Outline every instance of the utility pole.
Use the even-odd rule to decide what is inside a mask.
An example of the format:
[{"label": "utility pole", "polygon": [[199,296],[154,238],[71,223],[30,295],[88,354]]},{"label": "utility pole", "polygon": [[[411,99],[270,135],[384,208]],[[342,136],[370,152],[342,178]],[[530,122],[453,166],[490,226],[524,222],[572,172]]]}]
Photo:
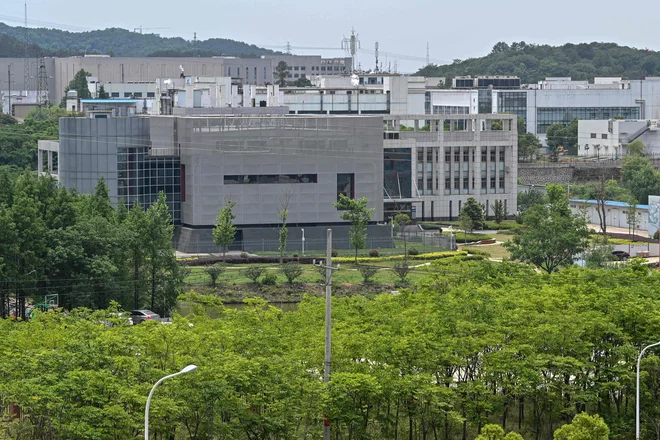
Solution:
[{"label": "utility pole", "polygon": [[[326,297],[325,320],[325,353],[324,376],[324,382],[327,384],[330,378],[331,352],[331,293],[332,289],[331,285],[332,277],[332,229],[327,229],[326,260]],[[324,440],[330,440],[331,429],[330,424],[330,420],[326,414],[324,422],[324,432],[323,436]]]}]

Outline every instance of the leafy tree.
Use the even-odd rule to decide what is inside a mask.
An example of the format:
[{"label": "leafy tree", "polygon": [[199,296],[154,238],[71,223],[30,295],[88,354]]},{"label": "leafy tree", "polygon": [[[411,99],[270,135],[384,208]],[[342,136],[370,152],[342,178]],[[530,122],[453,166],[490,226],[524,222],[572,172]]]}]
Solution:
[{"label": "leafy tree", "polygon": [[493,204],[493,207],[494,219],[497,224],[499,224],[505,219],[507,214],[505,209],[504,204],[501,200],[495,200]]},{"label": "leafy tree", "polygon": [[295,87],[310,87],[312,86],[312,82],[306,77],[302,77],[297,79],[290,84],[294,86]]},{"label": "leafy tree", "polygon": [[68,91],[75,90],[78,94],[78,99],[92,99],[91,93],[88,85],[87,78],[92,74],[82,69],[76,73],[74,77],[64,89],[64,95],[61,102],[60,106],[65,109],[66,105],[66,95]]},{"label": "leafy tree", "polygon": [[280,265],[280,271],[286,278],[289,284],[293,284],[296,279],[302,275],[303,271],[302,267],[299,263],[293,262],[288,263]]},{"label": "leafy tree", "polygon": [[236,217],[232,210],[236,204],[236,201],[227,200],[225,206],[220,209],[213,231],[213,240],[216,245],[222,247],[224,257],[228,248],[232,245],[236,234],[236,228],[233,221]]},{"label": "leafy tree", "polygon": [[518,136],[518,159],[528,160],[532,158],[536,154],[538,154],[539,150],[542,146],[541,142],[537,136],[531,133],[525,133]]},{"label": "leafy tree", "polygon": [[255,284],[259,283],[258,282],[258,278],[262,276],[265,270],[266,269],[262,266],[249,265],[246,269],[243,270],[243,275],[249,279]]},{"label": "leafy tree", "polygon": [[349,240],[352,246],[355,250],[355,263],[357,263],[358,250],[364,248],[366,244],[367,230],[367,226],[374,212],[374,208],[367,208],[368,202],[368,198],[360,198],[356,200],[350,198],[343,194],[339,194],[339,201],[333,204],[334,207],[341,211],[340,218],[351,223],[351,227],[349,231]]},{"label": "leafy tree", "polygon": [[541,205],[546,203],[548,199],[544,196],[543,192],[534,188],[532,188],[527,191],[523,192],[519,192],[517,195],[518,219],[521,223],[524,215],[527,210],[537,205]]},{"label": "leafy tree", "polygon": [[509,45],[505,42],[499,42],[494,45],[492,49],[491,54],[499,54],[504,53],[509,51],[510,49]]},{"label": "leafy tree", "polygon": [[472,221],[474,229],[485,229],[485,220],[484,207],[471,196],[463,205],[461,212],[466,214]]},{"label": "leafy tree", "polygon": [[221,265],[216,263],[216,264],[206,266],[205,268],[205,272],[209,275],[211,282],[211,286],[215,286],[218,278],[224,273],[225,269],[225,267]]},{"label": "leafy tree", "polygon": [[554,271],[563,266],[573,265],[573,257],[583,252],[586,248],[588,235],[588,231],[585,220],[582,216],[571,214],[567,198],[563,189],[557,185],[548,185],[548,192],[549,205],[538,205],[526,211],[522,222],[526,227],[518,232],[510,242],[504,244],[505,248],[510,251],[513,259],[531,263],[549,273]]},{"label": "leafy tree", "polygon": [[359,267],[358,265],[358,270],[363,279],[364,283],[369,283],[375,274],[377,273],[378,269],[374,267],[364,265],[360,265]]},{"label": "leafy tree", "polygon": [[574,147],[575,144],[571,135],[571,133],[568,127],[561,123],[556,123],[548,127],[546,134],[546,143],[552,150],[553,157],[556,158],[561,150],[568,150]]},{"label": "leafy tree", "polygon": [[100,85],[100,86],[97,92],[97,99],[106,99],[110,98],[110,97],[109,93],[105,91],[105,89],[103,85]]},{"label": "leafy tree", "polygon": [[628,224],[629,229],[629,233],[631,233],[633,241],[635,240],[635,232],[638,228],[641,222],[639,216],[638,218],[637,201],[632,198],[627,201],[627,207],[626,220]]},{"label": "leafy tree", "polygon": [[177,262],[175,252],[172,245],[173,241],[174,228],[164,194],[161,190],[156,202],[147,209],[145,217],[145,247],[147,257],[144,262],[146,276],[149,287],[150,303],[151,310],[155,311],[165,316],[175,306],[181,284],[183,282],[181,269]]},{"label": "leafy tree", "polygon": [[411,269],[406,260],[402,262],[398,262],[393,265],[392,269],[400,279],[401,282],[405,282],[409,273]]},{"label": "leafy tree", "polygon": [[472,220],[469,215],[463,211],[461,213],[458,218],[459,226],[464,232],[464,242],[467,243],[467,233],[470,232],[471,234],[474,228],[474,224]]},{"label": "leafy tree", "polygon": [[616,261],[617,257],[612,254],[614,248],[608,241],[606,236],[595,236],[592,241],[591,248],[586,251],[585,258],[585,266],[589,268],[607,268],[609,263]]},{"label": "leafy tree", "polygon": [[561,427],[554,433],[553,440],[608,440],[610,431],[604,420],[598,415],[591,416],[585,413],[580,413],[575,416],[572,422]]},{"label": "leafy tree", "polygon": [[635,155],[633,156],[628,155],[623,158],[621,173],[621,178],[623,186],[630,191],[631,195],[642,204],[648,203],[648,196],[654,194],[660,194],[660,173],[647,158]]},{"label": "leafy tree", "polygon": [[17,124],[18,121],[15,118],[8,114],[2,113],[0,113],[0,126],[13,125]]},{"label": "leafy tree", "polygon": [[285,61],[280,61],[277,65],[274,74],[276,79],[276,83],[281,87],[286,86],[287,80],[289,73],[289,67]]},{"label": "leafy tree", "polygon": [[404,259],[407,259],[408,255],[407,246],[407,234],[406,227],[412,222],[410,218],[407,214],[403,213],[399,213],[394,217],[393,222],[396,226],[400,228],[400,232],[403,239],[404,245]]},{"label": "leafy tree", "polygon": [[282,222],[279,232],[279,240],[280,264],[284,263],[283,262],[283,258],[287,243],[288,235],[287,221],[289,213],[289,208],[290,200],[293,194],[292,188],[288,188],[282,195],[279,202],[278,217]]},{"label": "leafy tree", "polygon": [[629,155],[631,155],[642,156],[645,148],[645,146],[641,140],[638,139],[634,141],[627,145],[627,151]]}]

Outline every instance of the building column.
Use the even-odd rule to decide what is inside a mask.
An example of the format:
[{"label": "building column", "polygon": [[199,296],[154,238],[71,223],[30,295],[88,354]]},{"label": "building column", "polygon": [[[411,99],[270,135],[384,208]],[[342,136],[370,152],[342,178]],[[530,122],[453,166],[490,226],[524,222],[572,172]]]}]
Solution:
[{"label": "building column", "polygon": [[43,171],[43,150],[39,149],[38,150],[38,158],[37,156],[38,162],[38,173],[42,173]]},{"label": "building column", "polygon": [[53,172],[53,153],[50,149],[47,153],[48,155],[47,160],[48,158],[48,170],[51,175]]}]

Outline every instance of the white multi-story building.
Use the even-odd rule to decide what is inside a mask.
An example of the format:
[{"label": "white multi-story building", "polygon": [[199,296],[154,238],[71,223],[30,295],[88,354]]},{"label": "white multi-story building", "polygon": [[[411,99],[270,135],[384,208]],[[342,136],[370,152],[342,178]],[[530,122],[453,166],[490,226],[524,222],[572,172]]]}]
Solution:
[{"label": "white multi-story building", "polygon": [[545,144],[545,135],[550,125],[557,123],[569,124],[573,119],[588,120],[605,120],[618,117],[628,120],[633,119],[660,119],[660,77],[650,77],[643,80],[623,80],[619,78],[596,78],[592,84],[586,81],[573,81],[569,78],[549,78],[536,84],[516,86],[511,77],[480,77],[476,78],[461,78],[461,82],[455,80],[456,90],[427,90],[428,114],[509,113],[517,115],[526,121],[527,131],[538,135]]},{"label": "white multi-story building", "polygon": [[[507,211],[512,215],[517,209],[517,127],[515,115],[474,114],[470,115],[388,115],[383,117],[386,128],[384,136],[384,186],[385,220],[400,212],[407,212],[416,220],[456,220],[467,198],[473,197],[484,206],[488,218],[493,216],[493,205],[496,200],[502,201]],[[413,122],[412,126],[403,124],[404,121]]]},{"label": "white multi-story building", "polygon": [[608,120],[579,120],[578,125],[578,144],[577,151],[579,156],[617,159],[626,154],[628,145],[637,139],[645,145],[644,154],[657,156],[660,152],[660,131],[658,127],[658,120],[630,120],[610,119]]}]

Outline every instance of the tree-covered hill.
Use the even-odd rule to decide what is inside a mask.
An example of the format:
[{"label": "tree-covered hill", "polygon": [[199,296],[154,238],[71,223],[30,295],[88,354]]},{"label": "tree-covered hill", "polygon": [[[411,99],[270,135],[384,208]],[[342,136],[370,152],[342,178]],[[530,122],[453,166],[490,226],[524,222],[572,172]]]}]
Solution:
[{"label": "tree-covered hill", "polygon": [[569,76],[576,80],[590,80],[597,76],[614,76],[626,79],[641,79],[647,76],[660,75],[660,52],[644,49],[639,49],[618,45],[614,43],[589,43],[573,44],[569,43],[562,46],[539,45],[522,42],[515,42],[511,44],[500,42],[495,45],[489,55],[483,57],[464,60],[455,60],[451,65],[431,65],[419,70],[416,74],[427,76],[438,76],[451,78],[464,75],[512,75],[519,76],[523,83],[534,83],[547,77],[558,76]]},{"label": "tree-covered hill", "polygon": [[[36,28],[29,30],[29,39],[32,44],[39,47],[44,54],[50,55],[78,53],[97,53],[110,54],[116,56],[149,56],[155,53],[166,53],[176,56],[197,54],[206,56],[213,55],[256,56],[275,53],[266,49],[229,39],[215,38],[198,41],[196,44],[179,37],[165,38],[152,34],[142,34],[119,28],[114,28],[84,32],[72,32],[56,29]],[[20,27],[12,27],[0,22],[0,56],[22,56],[23,52],[24,30]],[[16,48],[20,49],[17,54]]]}]

